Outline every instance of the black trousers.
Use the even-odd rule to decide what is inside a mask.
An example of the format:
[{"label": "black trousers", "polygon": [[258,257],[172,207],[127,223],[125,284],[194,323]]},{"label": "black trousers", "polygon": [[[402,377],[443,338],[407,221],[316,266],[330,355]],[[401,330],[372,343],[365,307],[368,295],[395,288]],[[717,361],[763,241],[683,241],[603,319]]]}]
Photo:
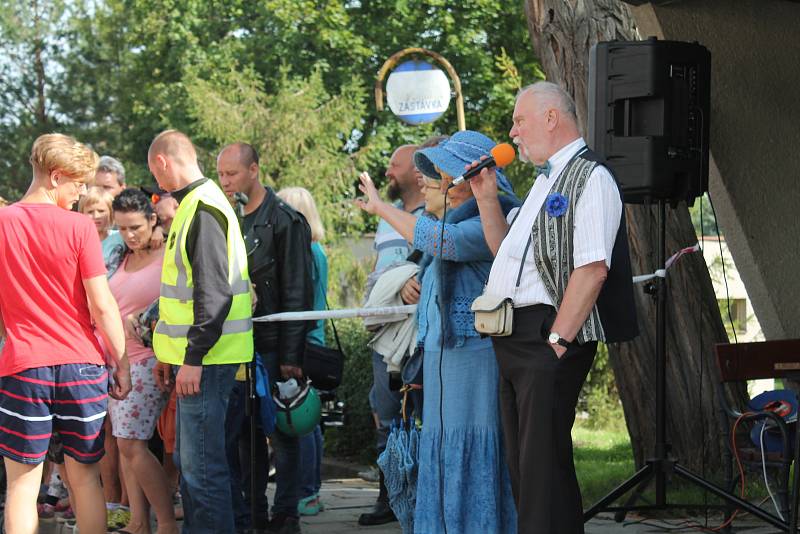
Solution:
[{"label": "black trousers", "polygon": [[518,532],[522,534],[580,534],[584,533],[581,495],[574,468],[571,432],[575,417],[575,409],[579,393],[593,362],[597,342],[580,345],[573,343],[560,360],[546,339],[556,314],[552,306],[536,305],[515,310],[512,336],[492,338],[500,373],[500,402],[508,466],[518,514]]}]

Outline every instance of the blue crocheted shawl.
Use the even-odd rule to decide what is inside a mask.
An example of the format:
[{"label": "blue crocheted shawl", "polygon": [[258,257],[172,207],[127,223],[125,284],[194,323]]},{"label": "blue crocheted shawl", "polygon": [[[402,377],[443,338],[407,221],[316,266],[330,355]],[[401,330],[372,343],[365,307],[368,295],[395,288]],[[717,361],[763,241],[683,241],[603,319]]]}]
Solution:
[{"label": "blue crocheted shawl", "polygon": [[[470,308],[472,301],[481,294],[487,281],[493,260],[493,256],[486,242],[480,223],[480,218],[476,200],[472,198],[446,214],[444,250],[444,260],[436,245],[440,242],[441,223],[430,219],[419,219],[415,231],[414,246],[426,253],[420,263],[421,270],[420,279],[424,276],[424,271],[435,260],[442,272],[443,284],[438,292],[442,306],[441,315],[444,319],[442,326],[446,346],[450,348],[462,345],[466,338],[479,336],[474,327],[474,315]],[[502,194],[498,196],[504,215],[508,214],[510,210],[520,205],[519,199],[512,195]],[[423,305],[418,308],[419,340],[424,341],[428,326],[427,311]],[[438,286],[440,282],[438,277],[433,283]],[[471,220],[475,224],[461,224]]]}]

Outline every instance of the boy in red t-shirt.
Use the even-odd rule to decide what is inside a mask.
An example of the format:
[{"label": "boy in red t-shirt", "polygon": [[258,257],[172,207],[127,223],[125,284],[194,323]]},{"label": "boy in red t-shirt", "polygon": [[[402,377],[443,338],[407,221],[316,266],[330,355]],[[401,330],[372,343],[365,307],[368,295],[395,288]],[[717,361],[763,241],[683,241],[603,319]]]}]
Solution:
[{"label": "boy in red t-shirt", "polygon": [[[36,501],[51,433],[58,430],[62,438],[66,469],[72,485],[79,531],[92,534],[106,531],[106,515],[97,462],[103,456],[103,426],[109,393],[116,398],[124,398],[131,389],[129,365],[125,352],[125,338],[120,315],[107,283],[99,239],[90,218],[70,211],[94,173],[99,158],[91,149],[68,136],[47,133],[34,141],[30,161],[33,168],[33,181],[23,200],[0,211],[0,337],[7,338],[0,357],[0,455],[5,456],[8,484],[5,518],[7,532],[36,532],[38,521]],[[113,369],[114,384],[111,389],[103,355],[93,331],[96,326],[110,354],[109,366]]]}]

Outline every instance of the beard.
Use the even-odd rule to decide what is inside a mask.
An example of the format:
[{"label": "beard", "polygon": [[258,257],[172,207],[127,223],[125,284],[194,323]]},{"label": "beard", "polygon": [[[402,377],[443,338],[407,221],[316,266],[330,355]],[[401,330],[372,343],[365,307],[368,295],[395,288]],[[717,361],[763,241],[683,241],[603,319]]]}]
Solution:
[{"label": "beard", "polygon": [[400,199],[402,191],[396,181],[389,184],[387,190],[387,195],[390,200],[395,201]]},{"label": "beard", "polygon": [[530,159],[527,153],[527,149],[522,143],[521,139],[519,137],[515,137],[512,141],[518,148],[519,160],[524,163],[530,163]]}]

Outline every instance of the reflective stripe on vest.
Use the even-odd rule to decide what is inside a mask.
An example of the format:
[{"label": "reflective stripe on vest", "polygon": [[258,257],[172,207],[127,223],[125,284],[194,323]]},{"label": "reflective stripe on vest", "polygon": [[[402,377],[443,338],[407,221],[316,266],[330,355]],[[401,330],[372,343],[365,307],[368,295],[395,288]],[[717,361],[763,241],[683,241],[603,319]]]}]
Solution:
[{"label": "reflective stripe on vest", "polygon": [[[160,296],[183,301],[189,301],[193,299],[193,288],[184,286],[172,285],[162,283],[161,286]],[[240,294],[249,292],[250,285],[249,281],[240,279],[234,281],[231,286],[233,294]]]},{"label": "reflective stripe on vest", "polygon": [[175,216],[167,242],[161,279],[160,306],[160,319],[153,334],[153,342],[156,355],[161,362],[182,365],[188,343],[187,335],[194,322],[194,303],[193,299],[194,283],[191,266],[186,251],[186,241],[190,227],[200,202],[218,209],[226,218],[228,227],[227,236],[228,278],[233,297],[230,310],[223,324],[220,338],[203,358],[203,364],[230,364],[246,362],[252,360],[253,348],[250,287],[245,246],[241,235],[238,220],[223,193],[213,182],[207,181],[187,194],[180,204]]},{"label": "reflective stripe on vest", "polygon": [[[252,330],[252,319],[240,319],[238,320],[226,320],[222,329],[222,335],[247,332]],[[182,338],[187,336],[190,325],[168,325],[160,321],[156,327],[156,333],[163,334],[172,338]]]}]

